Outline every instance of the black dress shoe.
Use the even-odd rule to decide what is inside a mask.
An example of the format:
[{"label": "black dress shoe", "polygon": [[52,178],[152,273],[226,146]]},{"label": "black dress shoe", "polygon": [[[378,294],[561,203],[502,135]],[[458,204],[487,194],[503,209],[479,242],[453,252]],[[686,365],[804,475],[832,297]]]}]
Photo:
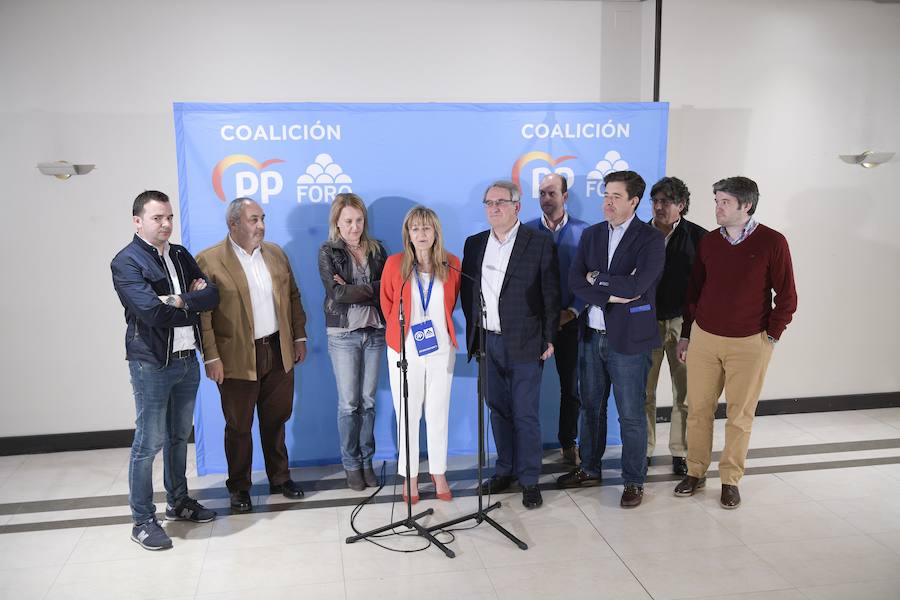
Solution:
[{"label": "black dress shoe", "polygon": [[230,505],[233,510],[243,512],[247,512],[252,510],[251,498],[249,492],[245,490],[241,491],[230,492]]},{"label": "black dress shoe", "polygon": [[720,502],[723,509],[736,509],[740,504],[741,500],[739,491],[737,486],[733,485],[723,484],[721,493]]},{"label": "black dress shoe", "polygon": [[638,506],[641,504],[643,496],[643,488],[633,484],[626,484],[620,500],[620,506],[624,508],[633,508]]},{"label": "black dress shoe", "polygon": [[573,446],[566,448],[561,448],[562,461],[573,466],[577,466],[580,462],[579,459],[577,446]]},{"label": "black dress shoe", "polygon": [[686,458],[682,457],[672,457],[672,466],[674,474],[683,476],[687,475],[688,470],[686,460]]},{"label": "black dress shoe", "polygon": [[699,478],[687,475],[689,476],[684,477],[680,483],[675,486],[674,493],[675,496],[692,496],[696,491],[705,487],[706,478]]},{"label": "black dress shoe", "polygon": [[522,504],[528,509],[533,509],[541,506],[543,502],[541,493],[538,485],[532,485],[530,486],[524,486],[522,491],[523,497]]},{"label": "black dress shoe", "polygon": [[299,484],[298,484],[290,479],[280,484],[274,485],[270,485],[269,490],[270,494],[281,494],[287,498],[294,499],[301,498],[305,495]]},{"label": "black dress shoe", "polygon": [[483,482],[481,488],[482,494],[495,494],[503,492],[509,489],[515,479],[513,476],[505,475],[494,475],[488,480]]},{"label": "black dress shoe", "polygon": [[562,489],[569,488],[576,488],[601,485],[601,477],[590,474],[579,468],[560,476],[557,480],[557,486]]}]

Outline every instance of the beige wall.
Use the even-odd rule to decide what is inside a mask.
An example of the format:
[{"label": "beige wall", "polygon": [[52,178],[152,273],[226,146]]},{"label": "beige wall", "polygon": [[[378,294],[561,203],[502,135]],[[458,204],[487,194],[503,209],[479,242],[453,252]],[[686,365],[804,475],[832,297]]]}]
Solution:
[{"label": "beige wall", "polygon": [[[0,250],[3,400],[0,404],[0,436],[120,429],[133,426],[133,407],[124,359],[122,310],[112,290],[107,263],[132,234],[128,207],[136,192],[154,187],[177,195],[172,101],[567,101],[648,100],[652,89],[652,2],[537,1],[301,2],[154,2],[82,0],[0,2],[0,159],[6,200]],[[693,218],[710,226],[709,185],[720,176],[743,173],[758,179],[763,193],[759,219],[783,231],[793,246],[801,308],[778,350],[765,391],[768,398],[900,390],[897,352],[889,342],[898,335],[898,243],[890,226],[900,221],[892,193],[900,182],[898,162],[870,171],[840,163],[835,155],[871,147],[900,151],[897,119],[900,7],[852,0],[755,2],[670,0],[666,3],[662,96],[672,103],[669,172],[682,176],[694,191]],[[36,162],[57,159],[97,163],[96,172],[64,182],[37,174]]]},{"label": "beige wall", "polygon": [[850,0],[759,0],[751,2],[700,0],[664,1],[663,60],[661,98],[671,103],[668,173],[682,176],[693,191],[690,217],[708,228],[714,226],[711,184],[721,177],[742,174],[756,179],[762,192],[757,218],[787,235],[794,261],[800,306],[773,357],[762,398],[784,398],[900,391],[900,309],[900,235],[896,232],[900,217],[900,159],[870,170],[840,162],[838,155],[877,149],[900,152],[900,6]]}]

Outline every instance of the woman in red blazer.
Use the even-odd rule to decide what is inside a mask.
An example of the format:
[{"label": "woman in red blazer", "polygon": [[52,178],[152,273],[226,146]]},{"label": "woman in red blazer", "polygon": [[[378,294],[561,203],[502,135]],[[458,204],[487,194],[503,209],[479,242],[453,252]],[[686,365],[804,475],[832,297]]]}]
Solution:
[{"label": "woman in red blazer", "polygon": [[[416,206],[407,213],[402,226],[403,252],[388,257],[382,274],[380,298],[386,321],[386,340],[390,381],[395,411],[398,423],[399,472],[411,478],[412,502],[418,502],[417,478],[419,463],[419,424],[423,409],[427,425],[428,462],[437,497],[443,500],[451,500],[452,496],[445,474],[446,468],[450,393],[457,345],[452,316],[460,288],[459,259],[444,249],[442,230],[436,213],[428,207]],[[409,420],[410,473],[406,473],[406,452],[403,426],[401,373],[397,363],[400,359],[401,342],[406,344]],[[406,329],[401,335],[399,322],[401,290]],[[405,500],[407,487],[404,482],[403,492]]]}]

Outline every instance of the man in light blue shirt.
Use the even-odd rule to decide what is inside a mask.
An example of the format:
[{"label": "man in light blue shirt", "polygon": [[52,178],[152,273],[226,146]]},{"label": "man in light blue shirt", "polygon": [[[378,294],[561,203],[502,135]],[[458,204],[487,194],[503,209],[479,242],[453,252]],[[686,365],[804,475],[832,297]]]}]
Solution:
[{"label": "man in light blue shirt", "polygon": [[539,188],[542,216],[526,223],[527,227],[549,233],[553,238],[557,253],[560,274],[561,306],[559,330],[554,341],[555,361],[560,387],[560,401],[558,435],[563,460],[575,467],[578,463],[576,443],[580,405],[577,376],[578,352],[578,327],[577,318],[585,303],[573,295],[568,284],[568,272],[582,234],[589,224],[572,216],[566,209],[568,197],[568,183],[565,177],[555,173],[544,176]]}]

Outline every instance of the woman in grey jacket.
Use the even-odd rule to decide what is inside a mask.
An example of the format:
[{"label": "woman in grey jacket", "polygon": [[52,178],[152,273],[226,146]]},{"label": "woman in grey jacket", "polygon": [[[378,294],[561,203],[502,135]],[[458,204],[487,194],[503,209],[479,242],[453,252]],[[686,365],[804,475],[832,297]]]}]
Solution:
[{"label": "woman in grey jacket", "polygon": [[337,194],[332,204],[329,221],[329,239],[320,248],[318,262],[320,275],[325,291],[324,307],[329,353],[334,371],[338,394],[338,422],[342,459],[349,487],[357,491],[379,485],[372,464],[375,447],[374,433],[375,401],[379,370],[385,352],[384,319],[378,304],[381,274],[386,260],[386,251],[379,241],[369,238],[366,208],[361,198],[353,193]]}]

